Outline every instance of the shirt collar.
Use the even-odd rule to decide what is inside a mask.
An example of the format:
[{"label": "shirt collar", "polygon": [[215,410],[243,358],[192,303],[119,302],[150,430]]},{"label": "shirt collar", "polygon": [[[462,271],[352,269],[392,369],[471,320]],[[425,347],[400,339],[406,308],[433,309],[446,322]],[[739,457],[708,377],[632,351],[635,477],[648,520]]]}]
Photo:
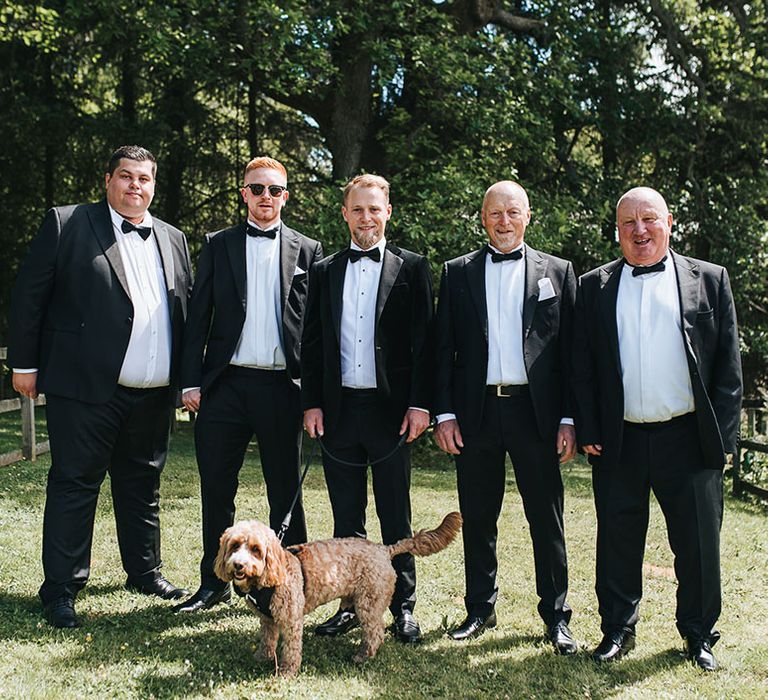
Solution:
[{"label": "shirt collar", "polygon": [[[521,243],[520,245],[512,250],[506,252],[514,252],[520,250],[518,251],[524,252],[525,243]],[[496,248],[489,242],[488,244],[488,248],[495,252],[502,254],[506,254]]]},{"label": "shirt collar", "polygon": [[[121,230],[122,222],[127,219],[115,210],[108,204],[111,219],[113,226],[120,230]],[[153,219],[149,211],[146,211],[144,218],[137,226],[147,227],[152,228],[153,224]]]},{"label": "shirt collar", "polygon": [[252,227],[261,231],[271,230],[277,227],[279,235],[282,228],[282,223],[280,218],[273,226],[266,228],[259,225],[252,220],[249,216],[247,219],[247,225]]},{"label": "shirt collar", "polygon": [[[386,237],[382,235],[382,238],[373,246],[369,250],[376,248],[380,250],[381,255],[383,260],[383,256],[386,245]],[[354,250],[363,250],[354,240],[350,239],[350,248]]]}]

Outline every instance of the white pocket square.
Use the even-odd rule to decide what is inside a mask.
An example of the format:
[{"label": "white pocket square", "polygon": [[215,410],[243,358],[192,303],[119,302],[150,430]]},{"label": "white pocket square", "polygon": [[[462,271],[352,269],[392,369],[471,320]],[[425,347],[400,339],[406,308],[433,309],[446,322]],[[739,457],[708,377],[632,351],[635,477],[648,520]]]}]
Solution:
[{"label": "white pocket square", "polygon": [[550,279],[546,277],[538,280],[539,293],[538,298],[539,302],[552,298],[556,296],[553,286]]},{"label": "white pocket square", "polygon": [[294,276],[296,276],[307,273],[306,272],[306,271],[299,266],[295,267]]}]

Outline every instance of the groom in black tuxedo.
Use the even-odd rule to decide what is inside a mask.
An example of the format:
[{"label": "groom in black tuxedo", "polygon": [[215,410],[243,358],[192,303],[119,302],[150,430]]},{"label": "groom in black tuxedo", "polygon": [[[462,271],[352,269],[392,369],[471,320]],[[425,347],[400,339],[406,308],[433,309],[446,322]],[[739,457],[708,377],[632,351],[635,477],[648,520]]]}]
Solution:
[{"label": "groom in black tuxedo", "polygon": [[[355,463],[383,460],[372,466],[373,489],[383,542],[388,545],[411,535],[410,476],[410,448],[407,444],[392,452],[401,435],[410,443],[428,427],[431,398],[430,326],[433,309],[431,278],[427,259],[387,242],[383,234],[392,211],[388,182],[377,175],[359,175],[346,185],[342,213],[351,233],[350,246],[318,263],[310,282],[302,351],[302,397],[305,427],[310,437],[324,436],[325,445],[336,458]],[[324,454],[324,471],[334,518],[334,537],[366,537],[367,467],[348,466]],[[396,556],[392,562],[398,577],[390,609],[395,619],[395,637],[405,643],[418,642],[421,633],[413,614],[416,598],[415,562],[412,554]],[[317,634],[332,636],[346,632],[359,623],[350,602],[343,600],[339,612],[315,630]]]},{"label": "groom in black tuxedo", "polygon": [[539,613],[545,624],[547,637],[559,654],[572,655],[577,648],[568,626],[571,611],[566,602],[568,580],[563,519],[563,487],[559,466],[575,454],[575,439],[568,381],[569,358],[576,277],[570,262],[540,252],[523,243],[531,215],[528,196],[518,183],[502,180],[486,190],[480,217],[489,239],[488,245],[444,264],[437,315],[436,388],[435,408],[438,424],[434,436],[440,448],[455,456],[459,500],[463,521],[467,618],[449,636],[458,641],[469,639],[496,625],[497,523],[501,511],[506,479],[505,460],[509,454],[530,530],[533,547]]},{"label": "groom in black tuxedo", "polygon": [[676,621],[689,658],[704,671],[717,667],[711,648],[720,636],[714,629],[721,607],[719,536],[723,510],[723,470],[726,452],[735,451],[742,393],[741,367],[735,309],[727,272],[723,267],[680,255],[668,249],[673,218],[662,195],[648,187],[636,187],[623,195],[616,206],[617,226],[623,256],[582,276],[579,281],[573,361],[573,381],[579,441],[593,466],[593,485],[598,524],[596,586],[603,639],[592,655],[601,662],[618,660],[634,647],[642,588],[642,565],[649,514],[649,493],[652,488],[665,517],[678,583]]},{"label": "groom in black tuxedo", "polygon": [[[289,197],[285,166],[270,157],[258,157],[247,163],[241,194],[248,210],[247,220],[233,227],[206,235],[200,257],[185,335],[181,372],[182,400],[187,409],[199,413],[195,426],[195,445],[201,484],[203,545],[200,589],[188,600],[175,607],[176,612],[194,612],[230,600],[230,588],[215,576],[213,566],[221,533],[234,522],[238,477],[250,439],[257,438],[267,493],[270,526],[277,531],[299,487],[299,468],[302,426],[299,387],[300,370],[299,359],[305,299],[313,266],[322,256],[322,245],[283,224],[280,214]],[[304,543],[307,536],[302,503],[298,500],[284,544]]]},{"label": "groom in black tuxedo", "polygon": [[43,531],[43,565],[45,578],[39,593],[49,623],[56,627],[79,627],[73,600],[89,579],[94,516],[100,485],[109,472],[119,547],[128,589],[169,599],[184,597],[188,593],[170,584],[160,573],[159,481],[166,459],[170,421],[174,404],[179,349],[191,279],[187,242],[182,233],[147,212],[155,191],[156,158],[144,148],[124,145],[112,154],[105,177],[107,199],[98,203],[52,208],[47,214],[20,270],[12,296],[8,361],[13,370],[13,388],[31,398],[44,391],[52,460],[48,479]]}]

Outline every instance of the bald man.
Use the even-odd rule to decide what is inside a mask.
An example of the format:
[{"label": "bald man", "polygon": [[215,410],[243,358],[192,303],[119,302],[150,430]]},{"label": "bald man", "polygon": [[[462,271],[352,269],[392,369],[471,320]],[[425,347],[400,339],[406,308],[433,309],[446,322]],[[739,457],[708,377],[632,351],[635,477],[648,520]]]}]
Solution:
[{"label": "bald man", "polygon": [[598,523],[596,585],[603,638],[592,654],[600,662],[616,661],[635,646],[635,631],[642,592],[642,566],[649,515],[649,493],[652,488],[665,517],[678,582],[676,620],[689,659],[704,671],[717,668],[712,648],[720,635],[713,629],[721,609],[719,546],[723,493],[722,474],[726,453],[735,451],[742,387],[736,318],[728,276],[725,268],[671,252],[669,242],[673,219],[661,194],[649,188],[637,187],[626,192],[617,203],[616,218],[622,257],[586,274],[579,281],[575,324],[573,382],[579,442],[593,466],[593,484]]},{"label": "bald man", "polygon": [[480,218],[488,237],[488,245],[444,264],[437,315],[436,407],[438,425],[434,434],[439,447],[456,458],[458,497],[463,518],[467,619],[449,635],[457,641],[469,639],[496,625],[495,604],[498,596],[496,544],[497,527],[506,485],[505,457],[509,454],[530,530],[533,547],[539,613],[546,626],[546,636],[559,654],[574,654],[578,648],[567,625],[572,614],[566,602],[567,568],[563,521],[563,488],[559,466],[575,454],[575,439],[567,376],[576,280],[571,263],[525,246],[524,235],[532,216],[526,191],[516,182],[501,181],[486,190]]}]

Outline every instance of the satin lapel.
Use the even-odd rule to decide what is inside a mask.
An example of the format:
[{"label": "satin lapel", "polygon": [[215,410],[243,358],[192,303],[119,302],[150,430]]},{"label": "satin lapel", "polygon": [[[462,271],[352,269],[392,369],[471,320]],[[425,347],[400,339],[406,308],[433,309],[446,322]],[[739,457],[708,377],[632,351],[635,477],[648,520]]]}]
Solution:
[{"label": "satin lapel", "polygon": [[475,253],[465,264],[465,272],[470,293],[475,304],[481,326],[483,330],[486,343],[488,342],[488,326],[485,277],[486,249],[484,248]]},{"label": "satin lapel", "polygon": [[524,337],[528,336],[533,320],[538,300],[539,287],[537,281],[546,276],[546,272],[548,264],[547,260],[540,256],[538,252],[526,246],[525,249],[525,295],[523,309],[523,321]]},{"label": "satin lapel", "polygon": [[239,228],[231,232],[226,239],[226,247],[233,273],[236,288],[244,311],[246,307],[247,292],[246,289],[246,272],[245,241],[246,237],[245,228],[247,224],[243,223]]},{"label": "satin lapel", "polygon": [[130,300],[130,295],[125,270],[115,236],[111,218],[106,202],[102,202],[100,206],[89,211],[89,216],[94,233],[102,248],[106,257],[123,289]]},{"label": "satin lapel", "polygon": [[281,295],[281,315],[284,314],[293,279],[300,250],[300,243],[298,238],[293,230],[283,225],[280,234],[280,273]]},{"label": "satin lapel", "polygon": [[175,287],[175,275],[173,254],[170,239],[166,225],[162,222],[155,220],[153,230],[158,246],[163,266],[166,284],[166,288],[169,294],[173,294]]},{"label": "satin lapel", "polygon": [[389,247],[385,247],[382,263],[382,268],[378,288],[375,316],[375,327],[377,327],[384,307],[403,263],[402,258],[390,251]]},{"label": "satin lapel", "polygon": [[600,279],[601,289],[599,303],[603,324],[606,331],[611,352],[619,372],[621,368],[618,337],[618,330],[616,318],[616,307],[618,291],[623,265],[623,260],[612,262],[600,270]]},{"label": "satin lapel", "polygon": [[331,316],[334,330],[337,340],[340,345],[340,337],[344,281],[348,259],[348,252],[343,252],[328,264],[328,278]]},{"label": "satin lapel", "polygon": [[700,271],[699,266],[672,252],[672,258],[674,262],[676,271],[680,298],[682,325],[684,337],[689,346],[688,333],[695,324],[699,306],[700,282]]}]

